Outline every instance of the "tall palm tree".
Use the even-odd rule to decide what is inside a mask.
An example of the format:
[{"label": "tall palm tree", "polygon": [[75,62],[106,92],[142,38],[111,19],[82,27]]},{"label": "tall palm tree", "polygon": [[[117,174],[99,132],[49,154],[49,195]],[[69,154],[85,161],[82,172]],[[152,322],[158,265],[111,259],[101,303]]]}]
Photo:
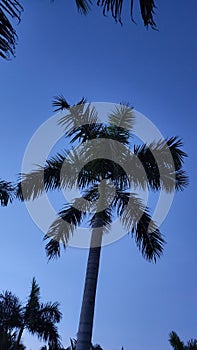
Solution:
[{"label": "tall palm tree", "polygon": [[15,19],[19,21],[20,21],[21,13],[23,10],[23,8],[17,0],[0,0],[0,55],[3,59],[7,59],[11,57],[9,56],[14,56],[16,43],[17,41],[17,35],[15,30],[13,27],[11,22],[9,18]]},{"label": "tall palm tree", "polygon": [[186,345],[185,345],[183,341],[181,341],[178,335],[173,330],[170,334],[169,341],[172,346],[174,350],[197,350],[197,339],[192,339],[188,341]]},{"label": "tall palm tree", "polygon": [[[119,216],[123,226],[135,240],[138,247],[145,259],[155,262],[162,255],[164,240],[159,229],[151,218],[149,210],[133,192],[130,186],[136,186],[146,189],[156,191],[162,188],[168,192],[184,189],[188,181],[182,169],[183,161],[186,154],[179,148],[183,145],[180,140],[175,137],[148,145],[134,146],[132,155],[130,151],[131,145],[131,131],[135,120],[132,109],[128,106],[116,107],[108,119],[108,123],[104,124],[99,121],[96,109],[89,104],[84,104],[84,99],[71,108],[63,96],[55,98],[54,105],[58,110],[68,109],[66,115],[60,119],[59,123],[65,127],[65,135],[69,138],[71,143],[78,143],[80,147],[75,147],[69,152],[65,151],[46,161],[45,165],[39,167],[28,174],[22,174],[17,191],[17,196],[22,200],[29,200],[34,199],[49,189],[71,188],[78,186],[82,193],[82,197],[74,199],[72,203],[67,203],[59,213],[58,218],[53,222],[44,238],[50,239],[46,245],[46,251],[49,258],[60,257],[61,247],[66,248],[67,244],[75,229],[80,226],[84,219],[89,217],[89,225],[92,231],[86,274],[84,291],[77,337],[76,350],[90,350],[92,334],[94,311],[102,238],[105,232],[109,232],[113,217]],[[104,139],[110,141],[108,145],[108,159],[102,158],[106,151],[106,146]],[[124,169],[125,164],[130,164],[128,173]],[[171,155],[171,161],[167,155],[169,151]],[[96,151],[94,144],[92,140],[96,140]],[[157,162],[153,156],[157,156]]]},{"label": "tall palm tree", "polygon": [[15,188],[14,190],[14,186],[9,182],[5,182],[7,181],[0,180],[0,204],[3,206],[7,206],[7,205],[9,201],[12,202],[14,194]]},{"label": "tall palm tree", "polygon": [[[44,304],[40,302],[40,289],[34,277],[33,279],[31,289],[27,302],[25,306],[22,305],[17,297],[10,292],[0,293],[0,334],[3,334],[5,339],[9,339],[12,338],[12,349],[17,350],[22,349],[21,338],[25,329],[29,331],[32,335],[37,335],[39,339],[49,342],[55,349],[55,346],[60,346],[60,338],[57,329],[56,324],[60,321],[61,317],[61,313],[59,310],[59,305],[57,302],[53,303],[49,302]],[[5,347],[2,348],[5,350]]]}]

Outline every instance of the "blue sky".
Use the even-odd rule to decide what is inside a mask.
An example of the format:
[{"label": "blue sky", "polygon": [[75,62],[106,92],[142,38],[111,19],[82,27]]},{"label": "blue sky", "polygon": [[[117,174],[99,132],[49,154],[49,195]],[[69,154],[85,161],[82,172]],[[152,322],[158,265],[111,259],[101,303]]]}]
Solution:
[{"label": "blue sky", "polygon": [[[160,31],[146,30],[142,25],[137,5],[134,12],[137,25],[132,24],[125,14],[122,28],[110,17],[104,18],[96,5],[86,18],[77,13],[74,2],[68,4],[62,0],[53,2],[37,0],[24,3],[25,10],[20,24],[17,28],[19,39],[15,59],[9,62],[0,61],[1,87],[0,101],[1,105],[1,178],[15,181],[20,170],[23,157],[28,141],[39,126],[53,115],[51,102],[55,94],[64,94],[70,103],[75,103],[84,95],[91,101],[108,102],[129,102],[139,111],[145,114],[159,129],[164,136],[178,135],[184,139],[184,149],[189,155],[185,163],[185,168],[190,178],[190,186],[182,193],[177,193],[171,209],[161,228],[167,241],[164,254],[156,265],[146,262],[139,253],[133,240],[127,236],[110,246],[103,248],[97,294],[93,341],[101,344],[105,350],[119,350],[123,345],[126,350],[158,349],[162,350],[169,349],[168,335],[171,330],[175,330],[184,341],[196,336],[196,296],[197,292],[196,271],[197,258],[196,254],[197,242],[195,221],[196,169],[195,143],[196,135],[196,96],[197,80],[196,17],[197,3],[193,0],[186,2],[181,0],[177,9],[177,3],[168,1],[157,1],[156,20]],[[82,295],[87,255],[87,250],[68,248],[59,260],[47,263],[42,239],[43,234],[32,221],[24,204],[16,201],[7,208],[1,208],[1,235],[0,258],[1,290],[11,290],[25,302],[34,275],[40,286],[43,300],[60,301],[63,316],[60,329],[64,345],[68,344],[70,338],[76,335]],[[25,338],[29,349],[35,350],[39,348],[37,342],[32,338]]]}]

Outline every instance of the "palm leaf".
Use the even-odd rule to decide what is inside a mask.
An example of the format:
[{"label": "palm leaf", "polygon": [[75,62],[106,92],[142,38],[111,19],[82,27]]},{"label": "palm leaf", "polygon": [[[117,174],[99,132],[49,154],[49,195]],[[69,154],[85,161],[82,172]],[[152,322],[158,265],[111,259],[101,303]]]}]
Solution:
[{"label": "palm leaf", "polygon": [[73,148],[70,152],[66,151],[59,153],[54,157],[52,157],[48,160],[46,162],[44,166],[38,166],[38,168],[34,170],[30,173],[24,174],[20,174],[20,179],[17,186],[16,191],[16,196],[21,200],[33,200],[39,196],[45,191],[63,188],[72,188],[76,183],[78,174],[81,169],[83,165],[83,160],[80,156],[79,150]]},{"label": "palm leaf", "polygon": [[9,201],[12,202],[15,193],[15,189],[14,186],[9,182],[5,182],[7,181],[0,180],[0,204],[3,206],[7,206],[7,205]]},{"label": "palm leaf", "polygon": [[40,313],[43,317],[48,318],[52,321],[50,322],[57,323],[55,322],[59,323],[62,317],[62,313],[60,312],[59,307],[60,306],[58,302],[50,302],[43,304],[42,302],[40,305]]},{"label": "palm leaf", "polygon": [[59,124],[63,126],[65,130],[65,137],[71,137],[71,143],[75,142],[76,140],[84,142],[95,137],[92,135],[98,134],[101,127],[98,121],[98,113],[93,105],[92,107],[90,103],[86,104],[86,101],[83,97],[79,103],[70,107],[68,113],[64,116],[59,119]]},{"label": "palm leaf", "polygon": [[[154,0],[140,0],[140,8],[143,21],[145,26],[148,27],[149,25],[153,28],[151,29],[156,29],[156,24],[153,18],[154,12],[155,4]],[[132,6],[131,7],[131,17],[132,15]],[[132,5],[132,1],[133,2],[132,0],[131,5]]]},{"label": "palm leaf", "polygon": [[60,96],[55,96],[53,101],[52,102],[53,107],[57,107],[58,108],[54,109],[54,112],[61,111],[59,110],[69,109],[70,107],[70,106],[67,101],[63,95],[58,95]]},{"label": "palm leaf", "polygon": [[21,14],[23,10],[23,8],[18,1],[14,0],[0,0],[0,55],[3,59],[7,59],[11,57],[9,56],[14,56],[16,43],[17,39],[17,35],[10,21],[7,16],[9,16],[12,18],[16,18],[19,22],[20,20]]},{"label": "palm leaf", "polygon": [[161,256],[163,249],[163,245],[165,242],[159,230],[156,225],[152,220],[149,214],[148,210],[141,201],[135,194],[121,191],[117,191],[116,194],[113,205],[117,208],[117,213],[120,217],[120,220],[123,226],[135,239],[137,246],[141,252],[143,257],[149,261],[155,261]]},{"label": "palm leaf", "polygon": [[127,105],[120,104],[119,106],[115,106],[114,111],[111,113],[110,114],[108,118],[109,122],[111,125],[115,125],[120,128],[122,129],[129,130],[129,131],[133,129],[135,121],[135,116],[133,111],[133,107],[131,107]]},{"label": "palm leaf", "polygon": [[[74,200],[73,205],[68,204],[58,213],[58,217],[51,225],[49,229],[47,234],[45,235],[44,240],[51,238],[49,242],[46,245],[46,252],[49,259],[55,258],[60,256],[60,243],[62,243],[63,247],[66,248],[66,246],[75,229],[79,226],[83,219],[86,213],[85,208],[82,210],[84,204],[81,198]],[[81,209],[77,209],[78,206]],[[87,211],[87,205],[86,208]]]},{"label": "palm leaf", "polygon": [[169,341],[172,346],[175,350],[177,349],[178,350],[185,350],[185,348],[184,344],[180,339],[178,335],[173,331],[170,334],[170,336]]},{"label": "palm leaf", "polygon": [[[185,173],[182,169],[184,158],[188,155],[179,148],[183,145],[182,144],[181,140],[176,137],[152,143],[149,146],[145,145],[134,147],[134,153],[137,158],[140,162],[136,163],[136,167],[131,167],[137,169],[135,176],[140,178],[140,175],[144,172],[142,171],[144,168],[148,183],[151,189],[156,190],[163,188],[168,192],[174,191],[174,189],[179,190],[183,190],[188,184],[188,179]],[[135,156],[133,160],[135,163]]]},{"label": "palm leaf", "polygon": [[35,278],[33,278],[32,282],[31,289],[26,306],[25,307],[24,317],[27,321],[28,320],[32,319],[32,314],[36,314],[39,309],[40,292],[40,288],[38,284],[37,283]]},{"label": "palm leaf", "polygon": [[90,8],[90,6],[92,3],[92,1],[90,0],[76,0],[76,3],[78,11],[85,15],[86,15]]},{"label": "palm leaf", "polygon": [[[97,5],[102,7],[103,11],[103,15],[108,15],[106,14],[111,13],[112,17],[117,21],[121,22],[122,24],[122,16],[123,0],[97,0]],[[145,26],[147,27],[150,25],[152,29],[156,29],[156,24],[153,18],[154,12],[155,4],[153,0],[139,0],[141,15]],[[133,18],[133,6],[134,2],[135,1],[131,0],[130,5],[130,12],[132,21],[134,21]]]}]

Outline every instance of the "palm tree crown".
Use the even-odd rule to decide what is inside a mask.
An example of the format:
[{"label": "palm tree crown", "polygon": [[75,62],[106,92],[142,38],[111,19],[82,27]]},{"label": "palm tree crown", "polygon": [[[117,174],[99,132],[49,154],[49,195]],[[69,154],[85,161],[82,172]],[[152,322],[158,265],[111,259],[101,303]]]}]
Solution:
[{"label": "palm tree crown", "polygon": [[[88,217],[92,233],[86,278],[86,282],[91,283],[90,287],[85,286],[76,350],[89,350],[91,342],[91,337],[96,289],[100,257],[100,251],[103,234],[110,231],[110,227],[114,217],[119,216],[121,222],[126,231],[134,238],[137,246],[146,260],[156,262],[163,252],[164,239],[157,225],[151,218],[148,207],[144,205],[142,200],[134,193],[131,186],[156,191],[162,189],[168,192],[184,189],[188,182],[186,175],[182,169],[183,161],[186,155],[181,149],[182,143],[180,139],[174,137],[147,145],[134,146],[132,154],[130,150],[132,138],[131,133],[135,120],[132,108],[123,105],[115,106],[114,111],[109,115],[108,122],[104,124],[99,121],[96,109],[89,104],[84,104],[85,100],[83,99],[71,108],[65,99],[61,96],[54,100],[56,110],[67,109],[66,115],[60,119],[59,123],[65,128],[65,134],[70,140],[71,144],[79,143],[79,146],[63,152],[54,157],[47,160],[45,165],[40,167],[28,174],[22,174],[17,191],[17,196],[22,200],[34,199],[49,189],[72,188],[76,186],[81,190],[82,197],[74,199],[72,203],[66,203],[64,207],[59,213],[58,217],[51,225],[45,239],[50,241],[46,244],[46,251],[49,258],[60,257],[61,247],[66,248],[70,238],[77,227]],[[84,326],[90,323],[88,339],[84,339],[85,333]],[[129,168],[125,169],[125,164],[129,164]],[[103,157],[107,149],[107,157]],[[85,319],[89,314],[89,320]],[[90,272],[92,268],[94,272]]]},{"label": "palm tree crown", "polygon": [[22,305],[17,297],[10,292],[6,291],[5,293],[0,293],[0,334],[4,335],[5,338],[11,337],[15,340],[11,342],[14,350],[18,350],[21,349],[21,338],[25,329],[26,329],[31,333],[37,335],[39,339],[49,342],[55,349],[55,346],[60,346],[60,340],[56,325],[60,321],[61,317],[61,313],[59,310],[59,305],[57,302],[53,303],[49,302],[44,304],[40,302],[40,289],[34,277],[32,283],[31,290],[29,295],[28,300],[25,306]]}]

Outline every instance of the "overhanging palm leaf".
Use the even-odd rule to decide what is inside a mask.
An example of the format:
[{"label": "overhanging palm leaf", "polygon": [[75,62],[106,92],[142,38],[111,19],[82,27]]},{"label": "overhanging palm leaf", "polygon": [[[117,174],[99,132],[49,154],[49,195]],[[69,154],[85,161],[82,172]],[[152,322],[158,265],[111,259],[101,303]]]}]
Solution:
[{"label": "overhanging palm leaf", "polygon": [[8,17],[14,18],[20,21],[21,14],[23,10],[23,9],[19,2],[15,0],[0,0],[0,56],[5,59],[11,58],[9,57],[14,55],[17,38],[17,35]]},{"label": "overhanging palm leaf", "polygon": [[[97,5],[101,7],[102,7],[103,13],[105,17],[109,12],[115,20],[120,22],[121,24],[122,22],[122,10],[124,1],[122,0],[97,0]],[[153,0],[139,0],[140,9],[142,18],[145,26],[148,27],[150,24],[151,28],[156,29],[156,24],[153,17],[154,13],[155,3]],[[86,15],[88,11],[92,2],[91,1],[83,0],[76,0],[77,7],[79,11]],[[134,22],[133,17],[133,10],[134,0],[130,0],[130,12],[131,18]]]}]

